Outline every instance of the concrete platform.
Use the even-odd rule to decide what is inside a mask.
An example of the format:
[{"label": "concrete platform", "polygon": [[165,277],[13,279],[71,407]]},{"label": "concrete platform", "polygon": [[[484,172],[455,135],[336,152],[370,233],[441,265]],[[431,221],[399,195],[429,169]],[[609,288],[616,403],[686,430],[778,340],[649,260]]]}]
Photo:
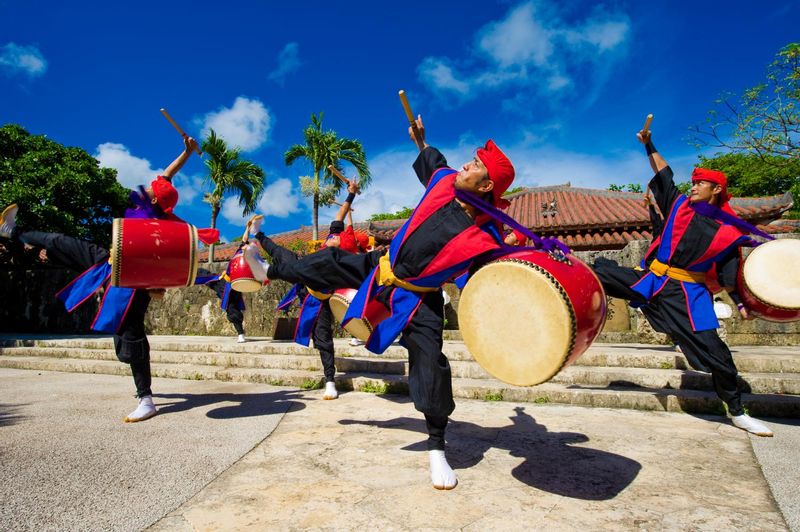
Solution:
[{"label": "concrete platform", "polygon": [[[153,387],[161,412],[156,418],[134,425],[119,421],[132,405],[130,377],[0,369],[0,530],[102,529],[107,530],[197,530],[334,529],[597,530],[787,530],[747,435],[720,418],[704,418],[681,414],[459,400],[448,433],[448,457],[461,480],[455,491],[439,492],[430,487],[423,421],[406,397],[350,392],[333,401],[321,401],[322,391],[297,392],[263,385],[156,379]],[[768,458],[770,481],[785,508],[797,510],[798,468],[779,465],[794,455],[800,431],[795,422],[773,422],[778,437],[758,440],[759,453]]]}]

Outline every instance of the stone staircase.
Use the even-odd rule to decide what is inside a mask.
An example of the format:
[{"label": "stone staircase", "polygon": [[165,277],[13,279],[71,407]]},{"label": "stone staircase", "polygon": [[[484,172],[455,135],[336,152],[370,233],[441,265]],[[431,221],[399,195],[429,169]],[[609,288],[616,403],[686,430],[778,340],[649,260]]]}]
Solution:
[{"label": "stone staircase", "polygon": [[[596,343],[572,366],[562,371],[549,382],[533,387],[512,386],[492,378],[473,360],[460,341],[447,340],[443,348],[452,365],[454,395],[460,398],[558,404],[713,414],[724,414],[724,406],[714,393],[710,375],[689,370],[685,358],[679,353],[665,346]],[[321,365],[317,351],[289,342],[255,339],[240,345],[232,338],[188,336],[154,336],[150,338],[152,372],[155,377],[261,383],[310,389],[321,386]],[[111,338],[98,336],[48,336],[0,335],[0,367],[21,369],[127,375],[130,367],[116,361]],[[741,373],[745,405],[754,416],[800,417],[800,347],[733,347],[735,361]],[[346,340],[336,340],[338,388],[381,393],[407,393],[407,358],[404,348],[393,346],[381,357],[370,353],[365,348],[349,346]]]}]

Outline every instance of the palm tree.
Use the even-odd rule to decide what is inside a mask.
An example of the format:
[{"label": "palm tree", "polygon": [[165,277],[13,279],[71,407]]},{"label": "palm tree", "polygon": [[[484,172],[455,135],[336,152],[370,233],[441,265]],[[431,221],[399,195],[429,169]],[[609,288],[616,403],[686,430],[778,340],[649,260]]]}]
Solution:
[{"label": "palm tree", "polygon": [[[240,159],[240,152],[239,148],[229,149],[225,141],[217,136],[212,128],[202,144],[202,151],[210,156],[204,161],[209,171],[205,181],[211,184],[213,191],[204,195],[204,201],[211,205],[211,228],[215,228],[222,201],[225,195],[236,194],[242,207],[244,215],[250,214],[255,210],[265,184],[264,171],[256,164],[248,160]],[[209,264],[214,261],[214,244],[209,247]]]},{"label": "palm tree", "polygon": [[[304,186],[304,193],[313,196],[313,239],[318,240],[318,211],[321,203],[326,206],[341,189],[343,183],[335,178],[328,169],[328,165],[332,165],[338,170],[343,170],[339,161],[346,161],[354,166],[359,176],[359,185],[363,188],[370,184],[371,178],[363,147],[359,140],[338,137],[334,130],[323,131],[322,126],[323,113],[311,115],[311,124],[304,129],[305,144],[295,144],[284,153],[285,165],[290,166],[299,158],[304,157],[313,165],[313,175],[309,181],[309,186]],[[320,178],[327,186],[327,190],[320,188]]]}]

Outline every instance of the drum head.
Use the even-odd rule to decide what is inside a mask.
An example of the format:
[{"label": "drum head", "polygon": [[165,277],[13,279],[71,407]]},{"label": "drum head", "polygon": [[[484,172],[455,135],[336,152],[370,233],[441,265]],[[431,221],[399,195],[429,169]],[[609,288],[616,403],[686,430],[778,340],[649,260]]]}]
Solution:
[{"label": "drum head", "polygon": [[466,347],[478,363],[495,378],[514,385],[527,386],[542,383],[556,374],[564,364],[574,344],[576,322],[571,302],[557,281],[540,266],[525,262],[502,260],[485,265],[469,280],[462,294],[458,309],[459,323]]},{"label": "drum head", "polygon": [[[351,319],[344,328],[349,334],[358,339],[363,341],[367,341],[372,331],[370,327],[361,319]],[[348,308],[350,301],[346,298],[336,293],[334,293],[328,301],[333,315],[337,322],[341,323]]]},{"label": "drum head", "polygon": [[800,262],[800,240],[787,239],[766,242],[753,249],[744,263],[742,274],[747,287],[754,296],[766,304],[774,307],[793,310],[800,309],[800,276],[797,272],[797,266]]},{"label": "drum head", "polygon": [[236,291],[245,293],[254,292],[258,291],[264,284],[252,278],[239,278],[231,282],[231,288]]}]

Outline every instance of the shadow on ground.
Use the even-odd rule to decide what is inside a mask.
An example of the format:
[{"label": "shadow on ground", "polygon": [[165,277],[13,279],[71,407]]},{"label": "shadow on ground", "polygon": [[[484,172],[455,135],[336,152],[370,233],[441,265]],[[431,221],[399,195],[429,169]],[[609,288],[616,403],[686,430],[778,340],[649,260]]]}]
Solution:
[{"label": "shadow on ground", "polygon": [[246,394],[228,393],[194,394],[168,393],[154,394],[154,398],[172,400],[166,403],[162,401],[157,402],[159,416],[170,414],[221,403],[236,403],[238,404],[220,406],[209,411],[206,416],[213,419],[226,419],[261,416],[284,412],[290,409],[294,411],[305,409],[301,392],[295,391],[275,391],[277,392]]},{"label": "shadow on ground", "polygon": [[0,427],[14,425],[26,419],[26,417],[17,413],[20,410],[27,405],[17,404],[0,404]]},{"label": "shadow on ground", "polygon": [[[511,424],[503,427],[483,427],[473,423],[451,420],[448,426],[448,460],[455,469],[467,469],[479,463],[490,448],[506,450],[511,456],[523,458],[523,462],[514,468],[511,473],[514,478],[530,486],[562,496],[587,500],[605,500],[612,499],[633,482],[641,468],[641,464],[629,458],[601,450],[576,446],[572,444],[589,442],[589,438],[583,434],[567,432],[549,432],[521,407],[514,407],[514,415],[510,416]],[[372,426],[384,429],[395,429],[412,431],[427,434],[424,420],[420,418],[401,417],[383,421],[340,420],[345,425],[356,424]],[[421,451],[427,449],[425,440],[407,446],[403,449]]]}]

